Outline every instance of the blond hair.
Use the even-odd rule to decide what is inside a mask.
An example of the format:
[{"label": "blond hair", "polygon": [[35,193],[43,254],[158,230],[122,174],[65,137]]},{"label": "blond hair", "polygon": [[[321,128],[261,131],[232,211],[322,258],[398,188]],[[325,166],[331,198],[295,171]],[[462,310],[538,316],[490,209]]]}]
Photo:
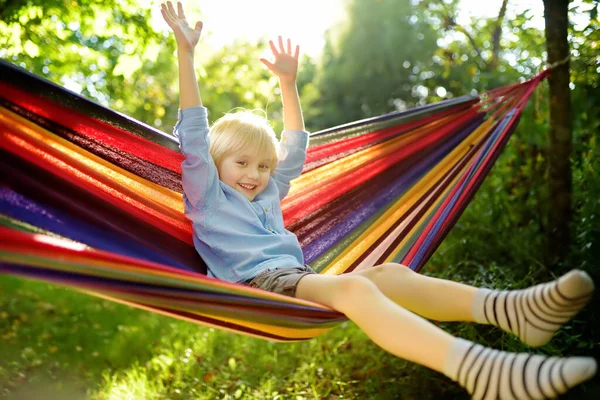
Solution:
[{"label": "blond hair", "polygon": [[219,166],[220,162],[227,156],[233,153],[247,152],[259,155],[265,158],[271,168],[271,174],[274,171],[279,160],[279,143],[272,127],[267,119],[250,111],[245,110],[240,112],[228,113],[215,122],[211,128],[209,133],[210,143],[209,151],[216,165]]}]

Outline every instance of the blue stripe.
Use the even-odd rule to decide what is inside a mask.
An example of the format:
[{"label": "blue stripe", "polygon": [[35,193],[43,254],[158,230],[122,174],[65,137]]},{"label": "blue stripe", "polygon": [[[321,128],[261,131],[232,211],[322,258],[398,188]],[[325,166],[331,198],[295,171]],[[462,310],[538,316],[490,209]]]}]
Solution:
[{"label": "blue stripe", "polygon": [[7,216],[75,241],[83,243],[93,248],[135,258],[167,265],[173,267],[190,271],[196,271],[166,254],[157,252],[132,239],[114,231],[96,226],[74,218],[65,213],[33,200],[5,186],[0,186],[0,213]]}]

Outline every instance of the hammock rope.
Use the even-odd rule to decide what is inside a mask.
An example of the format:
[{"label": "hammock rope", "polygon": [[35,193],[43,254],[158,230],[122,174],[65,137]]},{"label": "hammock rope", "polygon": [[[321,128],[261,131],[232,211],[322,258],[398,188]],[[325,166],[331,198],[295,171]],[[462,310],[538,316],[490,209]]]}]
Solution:
[{"label": "hammock rope", "polygon": [[[91,295],[192,322],[275,341],[303,340],[318,336],[347,319],[344,315],[321,305],[207,277],[205,265],[193,248],[191,227],[183,213],[180,163],[184,161],[175,138],[95,103],[6,62],[0,60],[0,153],[3,179],[0,183],[0,273],[50,282],[73,288]],[[386,262],[399,262],[417,271],[422,268],[465,209],[515,129],[526,102],[548,70],[528,81],[488,91],[480,96],[464,96],[413,109],[358,121],[312,134],[303,174],[294,181],[282,205],[285,227],[297,235],[308,263],[321,274],[339,274],[364,269]]]}]

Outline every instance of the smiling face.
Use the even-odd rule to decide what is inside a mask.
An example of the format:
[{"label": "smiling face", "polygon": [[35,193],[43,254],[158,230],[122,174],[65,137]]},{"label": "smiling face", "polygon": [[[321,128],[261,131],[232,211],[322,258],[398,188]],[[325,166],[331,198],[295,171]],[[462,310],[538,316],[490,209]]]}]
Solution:
[{"label": "smiling face", "polygon": [[218,120],[212,127],[209,135],[210,147],[210,153],[217,167],[220,180],[245,196],[248,200],[253,201],[259,194],[265,190],[269,182],[269,178],[278,164],[278,142],[274,132],[266,118],[249,112],[242,112],[227,115]]},{"label": "smiling face", "polygon": [[259,195],[267,187],[271,173],[272,168],[269,160],[249,152],[241,153],[237,152],[224,156],[217,167],[221,181],[244,195],[249,201],[253,201],[255,197]]}]

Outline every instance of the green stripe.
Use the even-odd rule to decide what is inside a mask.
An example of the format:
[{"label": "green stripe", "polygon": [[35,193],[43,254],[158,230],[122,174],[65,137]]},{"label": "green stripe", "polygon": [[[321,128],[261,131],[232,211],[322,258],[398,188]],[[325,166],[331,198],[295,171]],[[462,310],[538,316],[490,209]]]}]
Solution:
[{"label": "green stripe", "polygon": [[319,257],[312,262],[311,261],[311,266],[315,271],[320,272],[336,258],[381,217],[386,212],[397,204],[406,193],[408,189],[400,194],[377,211],[373,216],[366,220],[349,233],[340,241]]},{"label": "green stripe", "polygon": [[409,114],[383,120],[370,122],[336,130],[330,133],[321,134],[318,132],[310,136],[310,146],[314,146],[318,145],[327,144],[342,140],[360,136],[364,134],[369,133],[422,119],[436,114],[461,104],[475,100],[478,97],[472,96],[462,96],[464,97],[455,102],[433,106],[429,109],[414,112]]}]

